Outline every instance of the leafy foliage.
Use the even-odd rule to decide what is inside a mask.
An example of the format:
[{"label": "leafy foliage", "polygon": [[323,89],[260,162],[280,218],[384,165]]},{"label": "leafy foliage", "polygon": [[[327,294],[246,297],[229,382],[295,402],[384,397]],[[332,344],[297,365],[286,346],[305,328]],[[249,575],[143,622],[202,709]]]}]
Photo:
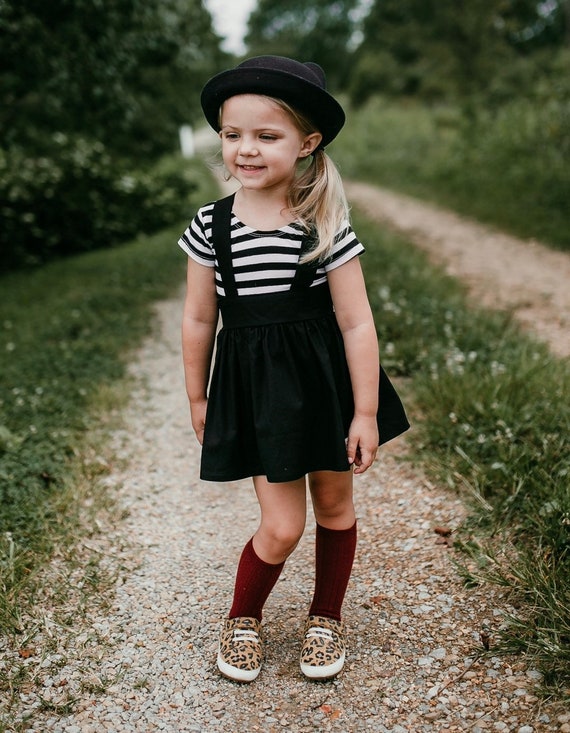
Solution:
[{"label": "leafy foliage", "polygon": [[339,163],[344,175],[373,182],[431,200],[505,229],[526,238],[533,237],[562,249],[570,249],[570,92],[564,90],[567,79],[555,77],[550,84],[543,84],[534,91],[534,98],[510,100],[495,110],[481,110],[476,120],[466,121],[458,105],[441,105],[430,107],[409,101],[404,103],[377,97],[360,109],[349,112],[346,128],[335,142],[333,156]]},{"label": "leafy foliage", "polygon": [[[363,103],[372,95],[379,92],[395,95],[418,95],[425,99],[460,100],[467,104],[470,114],[474,114],[481,99],[493,99],[492,90],[499,79],[504,92],[507,85],[510,96],[522,93],[529,79],[516,71],[532,69],[532,76],[548,77],[549,59],[544,50],[550,50],[550,59],[565,43],[567,2],[536,2],[532,0],[473,0],[459,4],[453,0],[376,0],[364,22],[363,41],[355,53],[354,70],[350,84],[351,99],[357,104]],[[534,56],[540,50],[542,55]]]},{"label": "leafy foliage", "polygon": [[45,136],[62,133],[91,138],[122,154],[156,155],[175,149],[178,125],[198,117],[200,88],[220,59],[219,40],[212,30],[210,17],[199,0],[56,0],[46,3],[35,0],[4,0],[0,4],[0,65],[3,71],[0,87],[0,135],[7,146],[16,144],[42,151]]},{"label": "leafy foliage", "polygon": [[49,154],[33,157],[18,148],[0,153],[0,198],[4,203],[2,210],[3,225],[0,234],[0,244],[4,252],[2,265],[6,270],[41,264],[54,258],[117,244],[143,232],[151,233],[183,217],[188,207],[188,198],[197,184],[178,168],[165,169],[155,166],[146,170],[132,169],[132,163],[113,158],[103,144],[59,134],[55,136]]},{"label": "leafy foliage", "polygon": [[160,156],[178,149],[178,125],[200,117],[199,91],[222,57],[209,15],[200,0],[55,0],[51,2],[3,0],[0,4],[0,61],[3,71],[0,87],[0,134],[4,143],[0,158],[0,209],[3,222],[0,245],[5,253],[1,267],[11,269],[45,262],[53,258],[119,243],[141,232],[151,233],[182,216],[190,185],[178,170],[160,171],[153,164]]}]

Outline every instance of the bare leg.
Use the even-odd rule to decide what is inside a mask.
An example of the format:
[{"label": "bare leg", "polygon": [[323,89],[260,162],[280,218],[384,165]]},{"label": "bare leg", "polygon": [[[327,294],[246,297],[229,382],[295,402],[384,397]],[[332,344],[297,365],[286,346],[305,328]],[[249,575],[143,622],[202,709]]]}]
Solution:
[{"label": "bare leg", "polygon": [[353,478],[352,471],[341,472],[321,471],[309,474],[309,484],[316,521],[320,526],[337,530],[347,529],[353,526],[355,522],[355,513],[353,501]]},{"label": "bare leg", "polygon": [[253,545],[256,553],[265,562],[275,564],[285,561],[296,547],[303,533],[306,519],[306,482],[304,478],[288,483],[269,483],[265,477],[257,476],[254,480],[254,485],[260,506],[261,512],[261,519],[259,527],[253,538]]}]

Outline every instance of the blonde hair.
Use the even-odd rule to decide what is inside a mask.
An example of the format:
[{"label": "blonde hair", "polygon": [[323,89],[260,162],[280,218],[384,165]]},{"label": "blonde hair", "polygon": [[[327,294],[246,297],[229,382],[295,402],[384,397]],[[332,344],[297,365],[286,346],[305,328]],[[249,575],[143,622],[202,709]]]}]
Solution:
[{"label": "blonde hair", "polygon": [[[339,171],[331,159],[323,149],[317,149],[312,155],[312,160],[293,181],[288,193],[288,207],[307,233],[314,233],[315,244],[302,258],[301,262],[324,261],[332,252],[336,235],[343,224],[349,218],[349,209]],[[318,131],[309,119],[282,100],[268,96],[291,117],[301,133],[307,135]]]}]

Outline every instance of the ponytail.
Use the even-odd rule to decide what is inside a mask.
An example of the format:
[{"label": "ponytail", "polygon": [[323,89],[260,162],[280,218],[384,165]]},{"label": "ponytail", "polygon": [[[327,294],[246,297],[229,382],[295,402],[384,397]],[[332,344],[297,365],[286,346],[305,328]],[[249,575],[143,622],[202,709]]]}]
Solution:
[{"label": "ponytail", "polygon": [[340,174],[330,157],[322,149],[313,153],[313,160],[304,172],[294,180],[289,192],[289,209],[306,231],[314,233],[315,245],[302,257],[302,262],[309,262],[317,260],[325,261],[332,252],[336,235],[348,217],[349,211]]}]

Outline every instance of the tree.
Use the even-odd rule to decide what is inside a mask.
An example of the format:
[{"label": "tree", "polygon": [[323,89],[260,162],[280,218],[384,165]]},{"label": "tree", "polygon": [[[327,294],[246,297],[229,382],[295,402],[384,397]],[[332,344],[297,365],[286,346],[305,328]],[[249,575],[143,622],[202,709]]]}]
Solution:
[{"label": "tree", "polygon": [[562,0],[403,0],[376,0],[364,22],[364,39],[355,56],[355,71],[351,87],[353,101],[360,103],[375,92],[410,95],[417,94],[429,99],[444,97],[458,99],[469,105],[482,96],[486,96],[496,80],[521,59],[540,47],[561,45],[564,34],[564,9]]},{"label": "tree", "polygon": [[220,40],[212,30],[211,18],[200,0],[0,0],[0,64],[3,71],[0,81],[0,209],[2,213],[0,249],[7,253],[2,267],[15,268],[41,264],[47,260],[103,246],[113,246],[141,232],[149,232],[182,215],[186,197],[193,184],[186,179],[184,170],[153,165],[158,157],[178,149],[178,126],[202,118],[198,96],[205,80],[219,68],[225,56],[219,49]]},{"label": "tree", "polygon": [[359,4],[358,0],[287,0],[277,3],[272,0],[260,0],[250,17],[245,41],[249,55],[275,54],[291,57],[301,61],[312,61],[318,63],[325,69],[329,86],[339,88],[347,78],[349,50],[355,27],[355,10]]},{"label": "tree", "polygon": [[0,134],[5,145],[20,144],[42,148],[48,135],[53,132],[86,135],[124,152],[156,154],[175,145],[177,126],[199,115],[198,95],[201,86],[220,60],[219,39],[212,30],[211,19],[200,0],[25,0],[0,0],[0,65],[3,71],[0,87]]}]

